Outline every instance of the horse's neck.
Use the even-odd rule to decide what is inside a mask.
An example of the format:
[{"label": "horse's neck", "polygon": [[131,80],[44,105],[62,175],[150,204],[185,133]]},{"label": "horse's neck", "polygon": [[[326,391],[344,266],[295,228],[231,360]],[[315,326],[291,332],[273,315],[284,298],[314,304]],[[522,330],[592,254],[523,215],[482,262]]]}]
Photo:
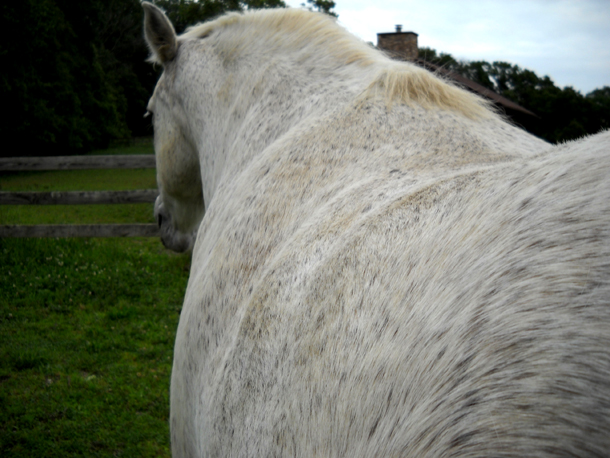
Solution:
[{"label": "horse's neck", "polygon": [[[231,181],[265,150],[291,130],[319,122],[322,117],[328,119],[331,113],[357,104],[357,100],[371,80],[375,68],[367,69],[355,65],[333,68],[331,61],[312,60],[296,64],[283,55],[272,59],[250,56],[237,60],[221,79],[212,111],[209,100],[199,102],[200,109],[207,110],[207,115],[193,117],[217,124],[207,130],[201,141],[202,178],[206,200],[212,197],[219,183]],[[463,115],[449,112],[439,116],[433,109],[418,120],[400,110],[390,110],[389,119],[394,118],[397,131],[403,131],[403,139],[412,137],[419,131],[424,137],[418,144],[419,153],[426,153],[420,149],[438,150],[454,143],[456,139],[445,138],[453,132],[458,132],[474,158],[478,150],[485,154],[492,153],[513,157],[530,155],[545,148],[545,144],[522,131],[497,120],[481,122],[466,119]],[[259,62],[268,62],[264,67]],[[463,154],[457,150],[452,154]]]},{"label": "horse's neck", "polygon": [[[366,78],[356,76],[358,68],[346,68],[333,71],[323,65],[295,65],[286,58],[276,58],[262,68],[253,55],[234,66],[224,79],[224,84],[218,92],[220,102],[212,116],[220,123],[215,126],[213,138],[201,139],[205,145],[203,154],[213,153],[214,158],[203,157],[202,172],[210,176],[203,176],[203,183],[214,183],[209,186],[215,188],[224,176],[235,176],[262,152],[292,129],[302,124],[305,119],[311,122],[317,118],[354,101],[356,95],[366,87]],[[214,189],[209,189],[208,194],[213,195]]]}]

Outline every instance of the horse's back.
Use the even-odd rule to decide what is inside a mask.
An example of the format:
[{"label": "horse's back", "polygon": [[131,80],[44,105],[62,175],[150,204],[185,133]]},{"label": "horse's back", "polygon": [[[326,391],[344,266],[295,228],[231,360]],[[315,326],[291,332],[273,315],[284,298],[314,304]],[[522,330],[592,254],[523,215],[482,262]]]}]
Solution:
[{"label": "horse's back", "polygon": [[[271,215],[283,198],[263,193],[241,210],[247,215],[234,221],[226,233],[255,231],[232,255],[246,259],[209,261],[199,274],[221,294],[227,283],[240,283],[232,297],[238,311],[221,350],[212,382],[205,388],[205,433],[199,444],[211,454],[299,456],[558,456],[568,450],[579,456],[603,456],[610,448],[610,354],[610,155],[610,135],[606,133],[528,160],[508,160],[451,174],[414,180],[406,170],[387,169],[385,180],[372,178],[334,192],[328,188],[317,210],[306,215],[276,246],[257,230],[256,208],[268,224],[282,215]],[[272,252],[261,266],[248,265],[256,250]],[[229,245],[220,241],[221,253]]]}]

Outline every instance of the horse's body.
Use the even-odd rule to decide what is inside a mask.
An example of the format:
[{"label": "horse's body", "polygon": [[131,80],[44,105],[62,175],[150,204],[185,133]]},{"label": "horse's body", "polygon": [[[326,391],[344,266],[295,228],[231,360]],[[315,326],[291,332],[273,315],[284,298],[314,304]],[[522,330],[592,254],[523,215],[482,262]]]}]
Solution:
[{"label": "horse's body", "polygon": [[176,243],[173,235],[198,229],[190,277],[177,335],[171,386],[171,427],[173,456],[411,456],[607,456],[610,449],[610,135],[606,133],[555,148],[500,120],[473,97],[408,64],[393,62],[355,39],[322,15],[292,10],[260,12],[225,17],[176,38],[168,21],[156,8],[145,3],[147,39],[164,72],[149,106],[155,117],[155,140],[161,196],[157,208],[166,244],[184,249],[184,238]]}]

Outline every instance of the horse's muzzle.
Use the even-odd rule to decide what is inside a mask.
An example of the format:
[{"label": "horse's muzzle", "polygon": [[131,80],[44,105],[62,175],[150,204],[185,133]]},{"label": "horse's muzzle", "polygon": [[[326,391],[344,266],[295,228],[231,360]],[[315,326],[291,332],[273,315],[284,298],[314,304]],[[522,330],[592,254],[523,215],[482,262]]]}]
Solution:
[{"label": "horse's muzzle", "polygon": [[191,250],[194,244],[196,232],[187,234],[177,231],[174,227],[171,216],[165,207],[161,196],[158,196],[155,202],[154,214],[160,231],[161,241],[166,248],[179,253]]}]

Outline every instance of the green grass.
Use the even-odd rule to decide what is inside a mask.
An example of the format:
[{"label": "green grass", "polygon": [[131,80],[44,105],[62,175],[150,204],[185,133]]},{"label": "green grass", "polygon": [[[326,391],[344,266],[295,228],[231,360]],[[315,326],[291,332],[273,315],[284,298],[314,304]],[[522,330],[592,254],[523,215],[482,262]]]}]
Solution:
[{"label": "green grass", "polygon": [[79,205],[28,206],[0,206],[0,224],[8,225],[13,224],[98,224],[141,223],[154,223],[153,212],[154,204],[98,205],[93,206]]},{"label": "green grass", "polygon": [[84,191],[107,190],[126,190],[156,188],[155,169],[113,169],[103,170],[68,170],[25,172],[3,172],[0,176],[0,189],[4,191],[70,191],[79,190]]},{"label": "green grass", "polygon": [[[165,250],[157,239],[147,238],[125,239],[0,239],[0,457],[64,457],[68,456],[103,457],[146,457],[169,456],[168,397],[174,338],[191,262],[189,255],[176,255]],[[70,172],[40,185],[24,173],[22,182],[13,177],[10,185],[23,190],[31,186],[47,186],[51,189],[76,189],[73,184],[82,179],[80,172]],[[90,223],[92,210],[101,206],[88,206],[89,212],[72,215],[77,223]],[[121,205],[114,205],[115,220],[123,220]],[[42,215],[37,221],[35,212],[25,219],[41,223]],[[101,185],[99,189],[114,189],[108,181]],[[133,181],[137,181],[138,171],[126,171],[133,173]],[[54,210],[55,206],[31,208]],[[5,190],[4,174],[0,179]]]}]

